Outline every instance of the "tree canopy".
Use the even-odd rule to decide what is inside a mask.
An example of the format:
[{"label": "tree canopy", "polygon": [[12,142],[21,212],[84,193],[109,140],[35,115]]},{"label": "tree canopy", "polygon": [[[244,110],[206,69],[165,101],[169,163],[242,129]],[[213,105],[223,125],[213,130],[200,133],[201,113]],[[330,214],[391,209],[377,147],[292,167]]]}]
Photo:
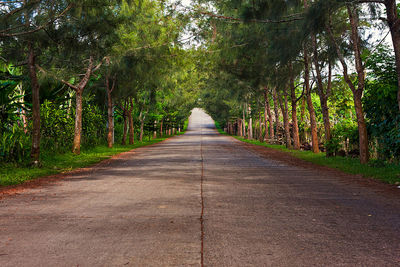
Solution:
[{"label": "tree canopy", "polygon": [[[129,143],[148,137],[173,134],[183,128],[192,108],[200,105],[224,128],[230,133],[271,143],[278,143],[294,149],[309,149],[316,153],[323,151],[329,156],[342,155],[359,157],[362,164],[370,160],[398,161],[400,148],[399,116],[400,108],[400,34],[397,1],[288,0],[232,0],[228,1],[198,0],[186,6],[179,1],[132,0],[23,0],[0,2],[0,54],[1,58],[0,95],[1,141],[0,154],[2,161],[30,162],[40,167],[40,152],[64,153],[71,149],[76,154],[87,147],[105,143],[111,148],[114,142]],[[384,34],[380,36],[376,33],[383,30]]]}]

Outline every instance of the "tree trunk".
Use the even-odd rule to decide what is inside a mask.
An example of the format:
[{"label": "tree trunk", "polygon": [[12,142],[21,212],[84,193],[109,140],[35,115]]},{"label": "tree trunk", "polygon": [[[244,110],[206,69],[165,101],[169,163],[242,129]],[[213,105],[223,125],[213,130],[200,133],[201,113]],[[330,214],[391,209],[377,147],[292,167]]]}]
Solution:
[{"label": "tree trunk", "polygon": [[[365,70],[364,66],[362,62],[361,53],[361,48],[359,35],[358,30],[358,17],[357,12],[355,7],[347,6],[350,21],[351,29],[351,37],[353,49],[355,56],[355,64],[357,72],[358,80],[357,89],[353,87],[355,86],[351,83],[353,86],[349,87],[352,89],[357,119],[359,135],[360,163],[364,164],[369,161],[368,137],[362,104],[362,96],[365,85]],[[346,80],[350,81],[349,79]]]},{"label": "tree trunk", "polygon": [[295,89],[293,71],[291,63],[290,66],[290,73],[291,71],[290,78],[290,86],[291,94],[292,114],[292,120],[293,140],[293,149],[298,150],[300,150],[300,145],[299,132],[297,114],[297,99]]},{"label": "tree trunk", "polygon": [[[265,130],[264,141],[268,141],[266,140],[270,139],[268,123],[268,118],[267,105],[267,101],[264,101],[264,126]],[[266,96],[267,98],[265,91],[264,93],[264,99],[266,99]]]},{"label": "tree trunk", "polygon": [[268,116],[269,126],[269,131],[270,131],[269,135],[272,140],[274,137],[274,132],[273,121],[273,117],[271,113],[270,104],[268,95],[267,94],[266,101],[266,107]]},{"label": "tree trunk", "polygon": [[[304,68],[305,66],[304,76],[307,105],[308,107],[310,118],[311,135],[312,145],[312,149],[313,153],[318,153],[320,152],[319,148],[319,144],[317,128],[315,109],[314,108],[311,95],[310,79],[309,58],[307,49],[305,46],[304,51]],[[305,9],[308,9],[308,1],[304,0],[304,3]],[[312,39],[313,45],[313,46],[316,46],[316,42]],[[315,51],[315,47],[314,48],[314,52],[317,56],[317,51]],[[329,113],[327,118],[329,119]],[[329,126],[330,124],[328,120]],[[318,58],[317,61],[318,63]]]},{"label": "tree trunk", "polygon": [[288,108],[288,104],[287,95],[285,91],[284,93],[284,103],[282,103],[282,97],[277,92],[277,97],[282,111],[283,117],[284,128],[285,134],[285,143],[287,148],[291,148],[291,141],[290,130],[289,121]]},{"label": "tree trunk", "polygon": [[360,158],[360,162],[363,164],[368,162],[369,160],[369,155],[368,138],[366,125],[364,115],[362,104],[362,92],[358,90],[357,90],[355,94],[353,95],[357,119],[358,128],[359,134],[359,140]]},{"label": "tree trunk", "polygon": [[140,124],[140,141],[141,143],[143,139],[144,129],[144,119],[145,118],[141,119]]},{"label": "tree trunk", "polygon": [[112,97],[111,95],[113,90],[115,86],[115,79],[113,79],[113,83],[111,87],[110,86],[110,80],[108,76],[106,78],[107,102],[108,112],[108,132],[107,137],[108,147],[111,148],[113,147],[113,133],[114,129],[113,114],[113,108]]},{"label": "tree trunk", "polygon": [[307,104],[309,112],[310,118],[311,135],[312,143],[312,150],[315,154],[320,152],[319,147],[319,143],[317,131],[317,127],[315,110],[312,102],[311,91],[309,75],[310,75],[309,70],[309,60],[307,51],[304,48],[304,66],[305,64],[304,78]]},{"label": "tree trunk", "polygon": [[243,112],[243,117],[242,121],[243,131],[243,137],[247,136],[246,135],[246,125],[245,121],[246,123],[245,116],[245,107],[244,105]]},{"label": "tree trunk", "polygon": [[[274,136],[273,126],[269,100],[268,97],[268,88],[266,87],[264,87],[264,111],[265,129],[265,135],[264,140],[272,139]],[[269,130],[268,127],[268,120],[269,122]]]},{"label": "tree trunk", "polygon": [[127,111],[125,108],[123,111],[123,118],[124,124],[123,131],[123,135],[121,144],[124,145],[126,145],[126,141],[128,124],[128,118]]},{"label": "tree trunk", "polygon": [[[258,139],[261,143],[263,140],[263,136],[262,121],[262,115],[260,111],[259,116],[259,122],[258,122],[259,124],[258,133],[259,131],[258,135]],[[269,131],[266,131],[266,135],[268,132]],[[265,120],[265,124],[267,123]]]},{"label": "tree trunk", "polygon": [[75,90],[76,96],[76,107],[75,128],[73,147],[72,152],[77,155],[81,154],[80,153],[81,138],[82,132],[82,97],[84,89],[89,81],[91,75],[93,70],[93,57],[90,57],[89,64],[89,65],[84,76],[77,86],[72,85],[67,82],[63,81],[65,83],[73,89]]},{"label": "tree trunk", "polygon": [[[317,86],[317,90],[320,100],[323,118],[326,142],[329,142],[331,139],[331,130],[329,114],[328,99],[328,93],[330,89],[331,88],[327,88],[326,93],[324,89],[323,83],[319,61],[317,45],[316,37],[315,34],[312,34],[312,40],[314,55],[313,59],[316,73]],[[326,156],[328,157],[333,156],[333,152],[327,149],[326,152]],[[329,74],[330,76],[331,74],[331,70]]]},{"label": "tree trunk", "polygon": [[161,120],[160,125],[160,137],[164,136],[163,135],[163,120]]},{"label": "tree trunk", "polygon": [[299,132],[297,116],[297,102],[292,100],[292,116],[293,142],[293,149],[298,150],[300,149],[300,145]]},{"label": "tree trunk", "polygon": [[274,88],[273,91],[273,97],[275,118],[276,130],[278,132],[281,126],[280,124],[279,113],[279,102],[277,96],[276,88]]},{"label": "tree trunk", "polygon": [[128,111],[129,125],[129,143],[130,145],[134,144],[134,131],[133,114],[132,116],[133,108],[134,108],[133,101],[132,97],[129,98],[129,104],[128,102],[129,107]]},{"label": "tree trunk", "polygon": [[248,135],[248,139],[253,139],[253,123],[251,109],[250,105],[248,109],[249,113],[249,118],[250,116],[249,120]]},{"label": "tree trunk", "polygon": [[28,132],[28,124],[25,109],[25,102],[24,97],[25,93],[22,87],[22,83],[18,83],[20,84],[16,87],[19,89],[19,93],[22,97],[19,100],[20,104],[22,108],[21,109],[20,116],[22,120],[23,124],[24,133],[27,134]]},{"label": "tree trunk", "polygon": [[360,161],[363,165],[369,161],[369,157],[368,138],[363,109],[362,104],[362,96],[365,85],[365,69],[363,63],[362,64],[360,39],[358,31],[358,17],[357,12],[355,7],[347,5],[351,28],[351,37],[352,45],[355,57],[355,64],[357,72],[357,76],[358,80],[357,88],[355,88],[353,84],[347,76],[347,80],[352,86],[349,85],[352,90],[356,112],[358,126],[359,136]]},{"label": "tree trunk", "polygon": [[40,100],[39,93],[40,87],[37,79],[37,75],[35,61],[35,55],[33,45],[31,42],[28,45],[28,62],[29,74],[32,90],[32,125],[33,123],[32,135],[31,158],[32,164],[36,166],[39,165],[40,149]]},{"label": "tree trunk", "polygon": [[331,22],[329,17],[329,25],[327,29],[328,34],[335,47],[338,57],[343,67],[343,72],[344,78],[347,84],[351,90],[353,94],[353,98],[355,106],[358,126],[359,136],[360,162],[363,164],[367,163],[369,159],[368,138],[366,128],[361,99],[365,84],[365,76],[364,72],[365,68],[362,62],[361,54],[361,50],[360,39],[358,31],[358,17],[356,8],[353,6],[347,5],[347,9],[349,17],[351,28],[351,43],[354,54],[355,60],[355,65],[357,73],[357,88],[353,83],[348,74],[348,68],[343,55],[338,44],[336,42],[333,35],[331,28]]},{"label": "tree trunk", "polygon": [[400,113],[400,20],[398,16],[396,1],[394,0],[385,0],[386,11],[387,15],[387,19],[392,38],[392,40],[394,48],[396,68],[397,75],[398,81],[397,80],[398,85],[398,89],[397,98],[399,111]]},{"label": "tree trunk", "polygon": [[134,129],[133,116],[131,110],[128,111],[129,127],[129,143],[130,145],[134,144]]},{"label": "tree trunk", "polygon": [[112,103],[111,96],[108,96],[108,132],[107,137],[108,147],[111,148],[113,147],[113,133],[114,129],[113,120],[113,108]]},{"label": "tree trunk", "polygon": [[83,90],[77,90],[76,93],[76,104],[75,123],[75,128],[73,146],[72,152],[77,155],[81,154],[80,153],[81,138],[82,132],[82,96]]}]

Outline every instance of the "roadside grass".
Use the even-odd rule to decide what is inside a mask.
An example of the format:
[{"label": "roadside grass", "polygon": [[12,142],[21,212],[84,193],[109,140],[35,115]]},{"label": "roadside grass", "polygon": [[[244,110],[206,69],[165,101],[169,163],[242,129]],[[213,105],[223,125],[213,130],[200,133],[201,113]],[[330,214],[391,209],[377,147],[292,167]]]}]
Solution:
[{"label": "roadside grass", "polygon": [[217,130],[220,134],[227,135],[228,135],[221,127],[219,123],[216,121],[215,122],[215,126]]},{"label": "roadside grass", "polygon": [[96,146],[96,147],[88,149],[82,149],[81,154],[79,155],[75,155],[71,152],[63,154],[46,154],[44,151],[41,156],[41,162],[42,166],[39,168],[31,168],[28,164],[6,163],[0,163],[0,187],[4,186],[20,184],[28,180],[44,176],[70,171],[75,169],[89,166],[111,157],[111,156],[137,148],[157,143],[166,139],[170,136],[148,140],[141,142],[135,142],[135,144],[123,146],[119,144],[114,144],[113,148],[109,148],[105,145]]},{"label": "roadside grass", "polygon": [[[381,180],[390,184],[400,184],[400,164],[391,164],[387,163],[380,166],[374,166],[374,162],[373,160],[368,164],[361,164],[358,158],[342,157],[331,157],[327,158],[325,153],[321,153],[315,154],[310,151],[305,151],[291,150],[282,145],[272,145],[254,140],[250,140],[236,136],[232,136],[241,141],[252,144],[267,147],[288,153],[295,157],[312,163],[337,169],[350,174],[358,174],[367,177]],[[217,130],[221,133],[226,135],[226,133],[221,129],[217,123],[216,124]]]}]

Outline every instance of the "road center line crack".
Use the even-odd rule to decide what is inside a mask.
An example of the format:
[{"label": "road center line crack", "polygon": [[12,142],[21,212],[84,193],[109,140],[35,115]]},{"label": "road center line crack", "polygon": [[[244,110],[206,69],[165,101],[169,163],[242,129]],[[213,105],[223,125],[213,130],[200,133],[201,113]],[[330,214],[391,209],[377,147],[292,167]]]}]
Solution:
[{"label": "road center line crack", "polygon": [[203,148],[203,139],[202,141],[203,136],[202,132],[203,128],[201,128],[200,146],[201,162],[201,178],[200,185],[201,205],[201,214],[200,218],[201,228],[201,266],[203,267],[204,265],[204,197],[203,192],[204,172],[204,167]]}]

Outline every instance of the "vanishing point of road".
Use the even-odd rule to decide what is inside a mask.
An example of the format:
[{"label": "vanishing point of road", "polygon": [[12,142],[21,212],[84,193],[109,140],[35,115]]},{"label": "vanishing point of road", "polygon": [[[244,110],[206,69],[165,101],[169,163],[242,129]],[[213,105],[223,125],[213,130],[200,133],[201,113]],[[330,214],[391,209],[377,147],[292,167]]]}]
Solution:
[{"label": "vanishing point of road", "polygon": [[189,130],[185,135],[174,137],[156,145],[140,148],[124,154],[86,171],[75,172],[55,181],[8,196],[0,198],[0,266],[400,266],[400,192],[389,193],[374,186],[343,179],[330,172],[296,165],[262,156],[231,137],[220,135],[214,130],[212,119],[200,109],[195,109],[192,113]]}]

